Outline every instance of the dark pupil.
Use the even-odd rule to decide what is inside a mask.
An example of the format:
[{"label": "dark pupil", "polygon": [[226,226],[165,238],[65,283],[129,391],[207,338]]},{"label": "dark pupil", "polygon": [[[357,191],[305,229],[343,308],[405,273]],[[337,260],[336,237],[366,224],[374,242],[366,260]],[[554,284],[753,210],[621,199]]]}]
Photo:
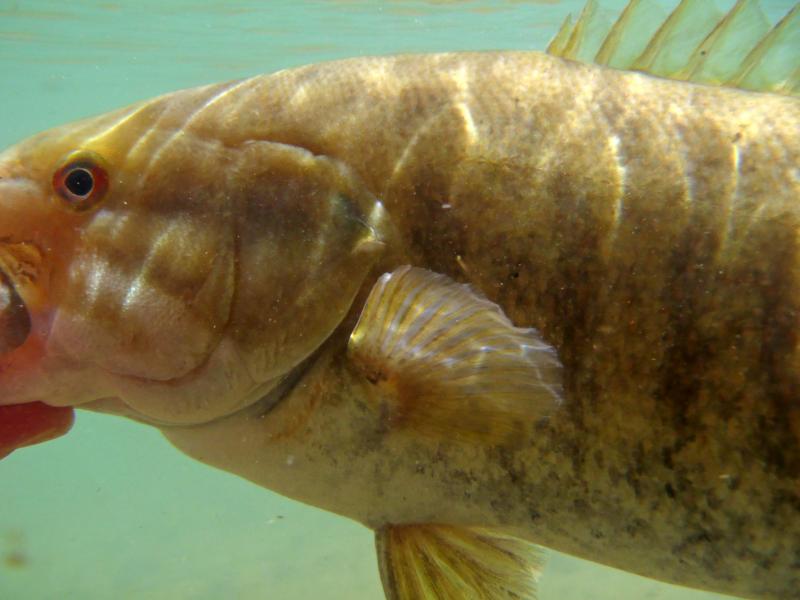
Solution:
[{"label": "dark pupil", "polygon": [[92,174],[87,170],[83,168],[74,168],[67,176],[65,180],[65,186],[71,193],[77,196],[87,196],[92,190],[94,182]]}]

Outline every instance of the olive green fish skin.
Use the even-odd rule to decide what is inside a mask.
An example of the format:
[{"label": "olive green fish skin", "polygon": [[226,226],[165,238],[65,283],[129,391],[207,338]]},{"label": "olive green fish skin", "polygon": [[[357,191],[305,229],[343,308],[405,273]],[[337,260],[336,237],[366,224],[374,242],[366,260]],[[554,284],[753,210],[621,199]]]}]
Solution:
[{"label": "olive green fish skin", "polygon": [[[48,156],[63,156],[80,137],[111,164],[110,194],[95,217],[84,214],[63,248],[86,246],[109,261],[108,300],[89,301],[93,270],[88,262],[57,287],[66,315],[91,316],[92,335],[99,329],[115,345],[119,326],[130,328],[130,342],[97,355],[136,374],[135,382],[112,375],[70,375],[82,402],[131,394],[135,401],[93,407],[160,423],[171,440],[187,453],[275,490],[379,528],[387,523],[434,522],[495,527],[544,545],[658,579],[750,598],[800,598],[800,129],[800,102],[792,98],[680,83],[574,63],[531,51],[366,58],[324,64],[172,94],[19,146],[6,179],[36,164],[35,180],[46,188],[54,164],[37,164],[38,144],[50,144]],[[469,282],[499,304],[516,326],[534,326],[555,349],[564,368],[564,402],[546,421],[532,423],[526,443],[479,446],[380,430],[362,399],[372,393],[354,376],[344,354],[347,337],[376,275],[408,263]],[[148,282],[170,310],[204,281],[217,282],[230,298],[209,288],[183,320],[152,328],[151,305],[123,311],[131,284],[149,263]],[[0,404],[40,399],[47,380],[0,371]],[[289,370],[302,380],[285,400],[256,418],[248,407]],[[383,258],[373,267],[371,229],[385,242]],[[204,253],[217,258],[221,275],[211,279]],[[376,197],[386,209],[385,224],[372,219]],[[306,373],[294,367],[323,343]],[[92,338],[63,326],[63,340]],[[145,381],[153,362],[165,383]],[[147,349],[174,342],[161,358]],[[154,261],[149,238],[162,241]],[[187,247],[197,259],[183,269]]]},{"label": "olive green fish skin", "polygon": [[361,59],[288,71],[243,84],[227,109],[237,115],[237,126],[212,135],[252,137],[301,146],[347,163],[385,205],[411,263],[473,283],[499,304],[517,325],[536,326],[557,349],[565,367],[567,400],[527,448],[501,456],[508,477],[530,502],[519,530],[545,545],[654,577],[748,597],[800,598],[800,350],[798,346],[800,289],[800,105],[796,99],[684,84],[563,61],[534,52]]}]

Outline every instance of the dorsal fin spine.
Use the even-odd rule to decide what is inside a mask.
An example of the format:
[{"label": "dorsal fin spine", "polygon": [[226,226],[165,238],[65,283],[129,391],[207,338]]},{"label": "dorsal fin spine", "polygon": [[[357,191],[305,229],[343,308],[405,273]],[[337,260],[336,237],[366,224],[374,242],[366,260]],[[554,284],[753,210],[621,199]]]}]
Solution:
[{"label": "dorsal fin spine", "polygon": [[613,25],[597,53],[594,60],[595,64],[609,65],[611,60],[619,46],[627,26],[636,10],[638,10],[641,0],[631,0],[627,5]]},{"label": "dorsal fin spine", "polygon": [[[796,5],[771,29],[757,0],[738,0],[726,14],[720,14],[708,0],[681,0],[656,30],[639,53],[643,37],[634,37],[643,28],[639,10],[653,11],[653,4],[630,0],[602,41],[591,62],[616,68],[636,70],[662,77],[701,83],[792,95],[800,95],[800,73],[796,67],[800,46],[793,41],[800,33],[800,3]],[[570,15],[563,23],[558,33],[548,46],[547,52],[555,56],[579,60],[588,58],[597,41],[598,6],[596,0],[588,0],[574,24]],[[738,46],[732,53],[732,41]]]},{"label": "dorsal fin spine", "polygon": [[571,14],[568,14],[562,23],[557,33],[548,45],[546,52],[554,56],[562,56],[565,48],[570,38],[571,32],[573,28],[573,19]]},{"label": "dorsal fin spine", "polygon": [[565,47],[563,56],[566,58],[577,58],[581,48],[589,22],[597,10],[597,4],[596,0],[588,0],[586,4],[582,10]]},{"label": "dorsal fin spine", "polygon": [[[782,35],[786,34],[792,25],[798,26],[797,21],[800,21],[800,3],[798,3],[759,41],[743,61],[740,69],[732,79],[727,82],[727,84],[735,87],[741,87],[748,77],[756,68],[760,66],[766,55],[772,46],[779,41]],[[792,93],[791,90],[784,93]],[[796,89],[793,93],[797,93]]]}]

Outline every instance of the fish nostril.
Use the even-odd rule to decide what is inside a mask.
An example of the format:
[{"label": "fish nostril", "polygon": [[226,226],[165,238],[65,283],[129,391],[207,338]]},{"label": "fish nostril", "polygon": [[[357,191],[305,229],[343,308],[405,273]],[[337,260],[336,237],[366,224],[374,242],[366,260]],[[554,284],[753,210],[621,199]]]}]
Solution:
[{"label": "fish nostril", "polygon": [[31,330],[31,322],[29,313],[25,304],[6,275],[0,272],[0,355],[4,354],[13,350],[24,344]]}]

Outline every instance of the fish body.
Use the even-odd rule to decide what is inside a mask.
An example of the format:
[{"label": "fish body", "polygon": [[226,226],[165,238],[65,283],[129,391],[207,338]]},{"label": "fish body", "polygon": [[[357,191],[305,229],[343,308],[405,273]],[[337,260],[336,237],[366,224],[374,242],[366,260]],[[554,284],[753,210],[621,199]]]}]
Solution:
[{"label": "fish body", "polygon": [[[796,98],[680,82],[579,63],[537,52],[496,52],[352,59],[176,93],[34,137],[0,155],[0,234],[4,280],[26,307],[30,333],[0,357],[0,405],[44,401],[125,415],[156,426],[187,454],[289,496],[360,521],[377,531],[384,585],[390,598],[415,597],[402,583],[404,544],[418,543],[397,528],[423,526],[425,539],[503,549],[501,556],[524,555],[509,540],[526,540],[658,579],[751,598],[800,598],[800,238],[800,104]],[[468,373],[460,380],[449,370],[463,341]],[[498,356],[505,376],[494,381],[485,361]],[[463,322],[488,335],[455,338]],[[423,367],[441,365],[441,387]],[[19,331],[15,309],[3,330]],[[26,278],[12,267],[27,256]],[[391,318],[407,312],[407,330]],[[537,392],[523,386],[535,375]]]},{"label": "fish body", "polygon": [[[493,524],[550,547],[672,582],[753,597],[789,597],[799,588],[800,373],[797,334],[799,295],[798,267],[800,108],[795,99],[695,86],[573,63],[532,52],[359,60],[292,71],[250,82],[253,97],[267,98],[265,128],[255,136],[299,145],[353,166],[390,215],[403,261],[470,283],[489,295],[518,326],[534,326],[554,345],[564,366],[566,401],[530,438],[528,446],[508,451],[414,446],[365,451],[371,436],[343,432],[318,456],[349,464],[352,488],[334,467],[337,497],[315,498],[319,479],[298,480],[295,465],[284,466],[286,494],[352,517],[354,504],[369,508],[358,517],[365,523],[425,521]],[[318,415],[321,422],[359,423],[357,414]],[[274,487],[254,466],[246,468],[246,477]],[[299,457],[310,451],[295,445],[276,454]],[[416,491],[436,487],[428,497]]]}]

